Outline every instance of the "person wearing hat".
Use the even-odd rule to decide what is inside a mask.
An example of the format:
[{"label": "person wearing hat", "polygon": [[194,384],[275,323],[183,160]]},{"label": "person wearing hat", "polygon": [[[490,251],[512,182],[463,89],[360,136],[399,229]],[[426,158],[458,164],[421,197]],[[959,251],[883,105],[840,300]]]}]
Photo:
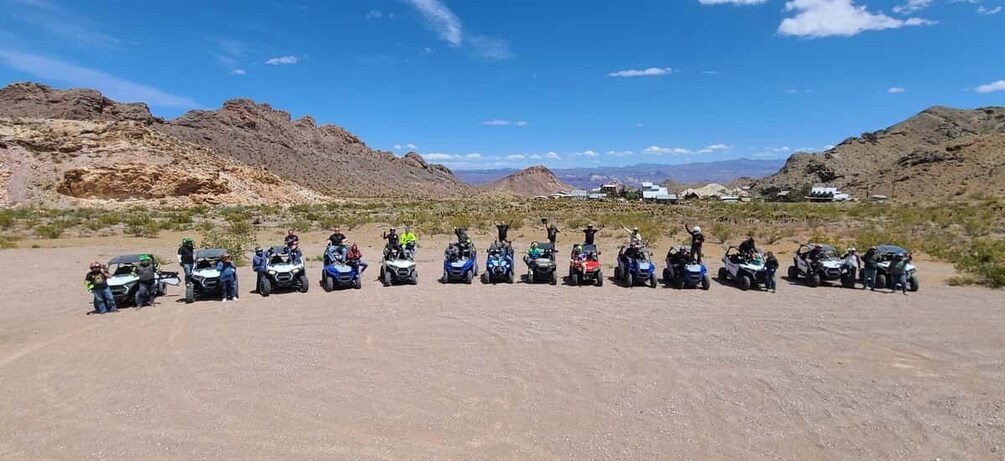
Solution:
[{"label": "person wearing hat", "polygon": [[190,284],[195,261],[194,258],[194,243],[193,239],[189,237],[182,238],[182,243],[177,252],[177,256],[179,263],[183,269],[186,285]]},{"label": "person wearing hat", "polygon": [[225,252],[222,256],[221,260],[217,263],[216,269],[220,274],[219,278],[221,283],[222,291],[222,302],[233,301],[237,301],[238,297],[236,285],[237,281],[237,269],[233,262],[229,252]]},{"label": "person wearing hat", "polygon": [[268,258],[263,249],[260,246],[255,248],[255,255],[252,261],[252,266],[253,270],[256,274],[256,283],[254,293],[259,293],[260,291],[261,283],[264,276],[268,269]]},{"label": "person wearing hat", "polygon": [[595,237],[596,233],[603,229],[603,226],[595,228],[593,224],[588,224],[582,231],[584,234],[584,246],[589,245],[595,245]]},{"label": "person wearing hat", "polygon": [[630,237],[630,246],[640,248],[644,246],[644,243],[639,231],[639,227],[634,227],[631,229],[623,225],[624,230],[629,233]]},{"label": "person wearing hat", "polygon": [[85,276],[85,286],[94,297],[93,302],[95,310],[98,314],[103,314],[117,311],[115,300],[107,281],[110,276],[105,268],[97,261],[92,261],[89,265],[89,271]]},{"label": "person wearing hat", "polygon": [[388,241],[384,250],[385,259],[388,255],[395,254],[400,250],[401,242],[400,237],[397,233],[395,228],[390,228],[387,232],[383,233],[383,237]]},{"label": "person wearing hat", "polygon": [[857,253],[857,249],[853,247],[849,247],[844,255],[842,265],[852,271],[854,275],[862,271],[863,268],[862,259]]},{"label": "person wearing hat", "polygon": [[691,236],[691,248],[690,252],[692,257],[698,264],[702,264],[702,246],[705,240],[705,239],[700,226],[695,226],[692,228],[686,223],[684,224],[685,229]]},{"label": "person wearing hat", "polygon": [[156,277],[157,279],[156,269],[153,263],[150,255],[143,254],[139,258],[138,265],[133,268],[133,273],[138,277],[137,288],[135,299],[136,307],[139,308],[150,306],[154,301],[156,294]]}]

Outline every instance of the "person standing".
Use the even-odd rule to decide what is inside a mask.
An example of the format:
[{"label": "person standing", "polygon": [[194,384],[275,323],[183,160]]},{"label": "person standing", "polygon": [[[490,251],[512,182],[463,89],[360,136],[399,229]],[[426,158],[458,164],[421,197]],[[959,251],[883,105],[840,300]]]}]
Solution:
[{"label": "person standing", "polygon": [[295,229],[289,229],[286,237],[285,238],[284,242],[287,247],[291,247],[295,243],[299,243],[299,236],[295,233]]},{"label": "person standing", "polygon": [[93,301],[95,309],[98,314],[117,312],[117,309],[114,297],[107,282],[109,274],[100,263],[96,261],[92,261],[89,265],[89,271],[85,276],[85,286],[94,297]]},{"label": "person standing", "polygon": [[220,274],[220,280],[222,288],[222,302],[235,301],[238,299],[236,286],[237,280],[237,270],[231,259],[230,253],[224,253],[216,268]]},{"label": "person standing", "polygon": [[508,231],[511,227],[510,223],[496,222],[495,225],[497,228],[497,241],[501,244],[509,244],[508,238]]},{"label": "person standing", "polygon": [[849,275],[853,281],[852,285],[854,288],[854,281],[858,274],[862,269],[862,259],[858,256],[857,251],[854,247],[847,248],[847,251],[843,258],[842,263],[843,268],[850,273]]},{"label": "person standing", "polygon": [[549,223],[548,218],[542,218],[542,222],[545,226],[548,241],[554,246],[557,241],[557,235],[560,231],[554,223]]},{"label": "person standing", "polygon": [[194,247],[194,242],[192,238],[186,237],[182,239],[182,243],[178,250],[178,260],[183,269],[185,279],[184,280],[186,285],[190,285],[195,261],[194,256],[195,252]]},{"label": "person standing", "polygon": [[595,237],[596,233],[602,230],[603,226],[599,228],[595,228],[592,224],[588,224],[582,231],[584,234],[584,246],[589,245],[595,245]]},{"label": "person standing", "polygon": [[695,261],[700,264],[702,263],[702,246],[705,240],[705,237],[702,232],[700,226],[694,226],[694,228],[690,228],[688,224],[685,224],[685,229],[691,236],[691,254]]},{"label": "person standing", "polygon": [[863,267],[863,276],[864,288],[868,288],[872,291],[875,291],[876,287],[875,283],[878,270],[878,264],[877,247],[870,247],[864,255],[862,259]]},{"label": "person standing", "polygon": [[889,271],[892,281],[892,290],[895,292],[899,284],[903,295],[907,295],[908,284],[906,267],[908,262],[908,260],[903,254],[899,253],[895,255],[890,263]]},{"label": "person standing", "polygon": [[630,229],[623,225],[623,229],[629,234],[630,238],[630,246],[638,248],[644,247],[644,242],[642,238],[638,226]]},{"label": "person standing", "polygon": [[253,270],[256,274],[256,278],[255,293],[260,293],[260,288],[262,284],[262,280],[266,272],[267,272],[268,258],[261,247],[255,247],[255,255],[252,261],[252,266]]},{"label": "person standing", "polygon": [[153,304],[156,294],[156,282],[157,276],[155,267],[150,256],[145,254],[139,257],[138,265],[134,267],[133,272],[138,278],[137,285],[137,290],[135,296],[135,301],[137,309],[149,306]]},{"label": "person standing", "polygon": [[766,267],[766,287],[771,290],[772,294],[776,292],[776,282],[775,275],[780,265],[778,260],[772,252],[768,251],[766,254],[765,269]]}]

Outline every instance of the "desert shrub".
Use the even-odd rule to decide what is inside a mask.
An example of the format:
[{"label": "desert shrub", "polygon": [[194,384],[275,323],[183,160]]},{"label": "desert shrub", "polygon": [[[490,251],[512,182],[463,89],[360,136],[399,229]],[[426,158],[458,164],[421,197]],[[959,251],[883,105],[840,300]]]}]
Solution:
[{"label": "desert shrub", "polygon": [[714,222],[709,229],[709,233],[719,241],[719,243],[726,244],[734,235],[734,229],[732,225],[724,222]]},{"label": "desert shrub", "polygon": [[138,237],[154,238],[159,234],[160,228],[160,224],[152,218],[149,214],[142,213],[128,215],[125,221],[124,233],[129,236]]},{"label": "desert shrub", "polygon": [[299,232],[305,232],[310,231],[314,227],[312,222],[300,219],[285,224],[285,229],[293,229]]},{"label": "desert shrub", "polygon": [[16,248],[18,239],[16,237],[4,236],[0,236],[0,249],[5,249]]},{"label": "desert shrub", "polygon": [[952,258],[954,265],[959,271],[971,274],[977,278],[980,282],[993,288],[999,288],[1005,286],[1005,240],[986,238],[982,238],[971,241],[963,251],[956,252]]},{"label": "desert shrub", "polygon": [[777,226],[767,226],[767,228],[762,231],[761,236],[762,240],[767,244],[772,245],[778,242],[783,236],[781,229]]},{"label": "desert shrub", "polygon": [[60,220],[56,220],[45,224],[40,224],[35,226],[34,229],[35,234],[42,238],[49,239],[56,239],[62,236],[67,228],[68,227],[66,222]]},{"label": "desert shrub", "polygon": [[6,230],[12,228],[16,224],[17,220],[14,214],[9,211],[11,210],[0,210],[0,229]]},{"label": "desert shrub", "polygon": [[222,248],[228,251],[231,255],[235,264],[240,266],[246,264],[248,260],[247,255],[255,246],[252,226],[246,222],[233,222],[226,226],[209,226],[203,229],[201,235],[202,246],[208,248]]}]

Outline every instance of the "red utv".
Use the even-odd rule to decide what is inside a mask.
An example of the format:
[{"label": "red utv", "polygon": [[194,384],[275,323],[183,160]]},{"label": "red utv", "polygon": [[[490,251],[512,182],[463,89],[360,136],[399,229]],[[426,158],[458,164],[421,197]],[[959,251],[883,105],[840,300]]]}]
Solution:
[{"label": "red utv", "polygon": [[599,258],[600,253],[595,245],[576,245],[571,255],[568,281],[570,285],[576,286],[586,283],[594,284],[599,287],[603,285],[603,275]]}]

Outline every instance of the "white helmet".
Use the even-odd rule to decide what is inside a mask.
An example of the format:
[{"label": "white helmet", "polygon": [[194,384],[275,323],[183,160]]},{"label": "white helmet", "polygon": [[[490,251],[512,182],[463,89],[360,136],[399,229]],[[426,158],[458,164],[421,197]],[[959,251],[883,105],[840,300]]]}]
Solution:
[{"label": "white helmet", "polygon": [[694,226],[693,229],[694,232],[701,232],[701,227],[699,226]]}]

